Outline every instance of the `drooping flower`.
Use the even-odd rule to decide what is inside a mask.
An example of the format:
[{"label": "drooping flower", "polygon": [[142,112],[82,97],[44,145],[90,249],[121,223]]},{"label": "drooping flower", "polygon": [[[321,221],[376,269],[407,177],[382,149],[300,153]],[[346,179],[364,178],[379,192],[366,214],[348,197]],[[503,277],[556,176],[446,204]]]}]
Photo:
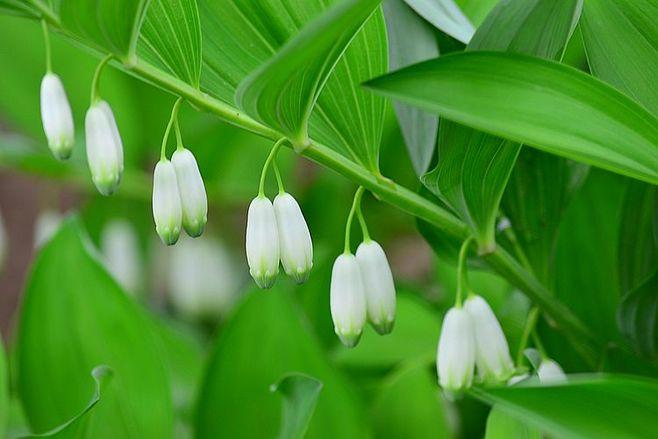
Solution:
[{"label": "drooping flower", "polygon": [[113,113],[107,102],[100,100],[92,104],[87,112],[85,120],[86,146],[88,162],[94,183],[101,194],[110,195],[116,190],[120,182],[123,171],[123,149],[121,139]]},{"label": "drooping flower", "polygon": [[166,159],[161,159],[156,165],[154,173],[153,194],[152,202],[153,214],[157,232],[164,244],[168,245],[172,245],[176,243],[179,237],[182,223],[182,210],[176,175],[172,163]]},{"label": "drooping flower", "polygon": [[259,195],[251,202],[248,212],[246,236],[246,252],[251,275],[259,287],[266,289],[272,287],[276,280],[279,269],[279,259],[280,253],[277,226],[274,208],[270,200],[263,195]]},{"label": "drooping flower", "polygon": [[48,145],[55,157],[60,160],[68,159],[71,155],[74,145],[74,127],[72,113],[63,85],[59,77],[55,73],[48,72],[42,79],[40,91],[40,101],[42,124],[48,141]]},{"label": "drooping flower", "polygon": [[284,192],[277,195],[273,204],[275,213],[279,239],[281,261],[286,273],[298,283],[303,283],[308,279],[313,263],[313,249],[311,237],[308,227],[302,212],[296,200],[289,194]]},{"label": "drooping flower", "polygon": [[346,253],[340,255],[333,265],[330,290],[330,306],[335,332],[343,344],[348,347],[354,347],[360,339],[367,315],[365,294],[359,265],[354,255]]},{"label": "drooping flower", "polygon": [[171,161],[175,170],[181,200],[183,216],[183,226],[188,235],[192,237],[198,237],[203,233],[207,220],[207,197],[203,180],[194,156],[187,148],[174,151]]},{"label": "drooping flower", "polygon": [[559,383],[567,381],[567,377],[563,370],[559,364],[553,360],[549,359],[542,359],[539,367],[537,371],[539,379],[542,383]]},{"label": "drooping flower", "polygon": [[514,366],[509,351],[508,344],[502,329],[495,315],[488,304],[482,297],[475,295],[468,298],[464,304],[464,310],[470,315],[474,328],[476,348],[476,364],[479,377],[483,382],[492,383],[506,381],[514,372]]},{"label": "drooping flower", "polygon": [[462,308],[453,307],[446,314],[443,321],[438,347],[437,358],[437,369],[440,387],[450,392],[458,392],[471,386],[474,374],[475,360],[475,335],[471,316]]},{"label": "drooping flower", "polygon": [[378,333],[383,334],[390,333],[394,325],[396,308],[396,293],[392,273],[386,256],[381,246],[373,240],[367,240],[359,245],[356,252],[356,257],[362,275],[366,298],[368,319]]}]

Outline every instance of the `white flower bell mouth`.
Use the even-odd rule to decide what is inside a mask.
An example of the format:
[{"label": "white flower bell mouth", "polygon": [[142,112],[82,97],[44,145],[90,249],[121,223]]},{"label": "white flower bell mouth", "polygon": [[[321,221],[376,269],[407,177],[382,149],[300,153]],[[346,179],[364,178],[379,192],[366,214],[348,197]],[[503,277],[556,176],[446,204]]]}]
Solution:
[{"label": "white flower bell mouth", "polygon": [[372,240],[367,240],[360,244],[356,251],[356,255],[363,281],[367,306],[368,319],[379,334],[389,334],[394,326],[396,307],[396,295],[393,277],[389,264],[383,249],[378,243]]},{"label": "white flower bell mouth", "polygon": [[470,387],[473,379],[475,362],[475,335],[471,316],[462,308],[453,307],[446,314],[444,318],[439,341],[437,357],[437,370],[441,387],[450,392],[458,392]]},{"label": "white flower bell mouth", "polygon": [[181,201],[183,218],[183,227],[188,235],[192,237],[198,237],[203,233],[207,220],[208,202],[204,183],[194,156],[188,149],[183,148],[175,151],[171,159],[175,172]]},{"label": "white flower bell mouth", "polygon": [[306,282],[310,274],[311,269],[313,265],[313,249],[311,237],[307,224],[298,203],[290,194],[283,192],[276,196],[273,204],[276,218],[280,247],[281,262],[287,275],[294,279],[297,284]]},{"label": "white flower bell mouth", "polygon": [[68,159],[71,155],[74,145],[74,127],[71,109],[62,83],[59,76],[49,71],[42,79],[40,91],[40,101],[42,124],[48,141],[48,145],[53,154],[57,159],[62,160]]},{"label": "white flower bell mouth", "polygon": [[265,289],[270,288],[275,284],[279,269],[279,259],[280,253],[277,226],[274,208],[271,202],[267,197],[260,195],[251,202],[248,212],[246,236],[246,253],[251,275],[259,287]]},{"label": "white flower bell mouth", "polygon": [[120,182],[123,171],[123,148],[121,139],[113,113],[107,102],[100,100],[92,104],[87,112],[85,120],[86,148],[89,167],[92,175],[92,179],[99,192],[104,195],[110,195],[115,192]]},{"label": "white flower bell mouth", "polygon": [[156,165],[154,173],[153,194],[152,204],[154,221],[156,225],[156,231],[165,245],[172,245],[176,243],[179,237],[182,223],[182,210],[177,181],[175,172],[172,163],[166,159],[161,159]]},{"label": "white flower bell mouth", "polygon": [[333,266],[330,291],[330,306],[335,332],[343,344],[348,347],[354,347],[360,339],[367,315],[366,306],[366,301],[361,273],[355,256],[345,252],[337,258]]}]

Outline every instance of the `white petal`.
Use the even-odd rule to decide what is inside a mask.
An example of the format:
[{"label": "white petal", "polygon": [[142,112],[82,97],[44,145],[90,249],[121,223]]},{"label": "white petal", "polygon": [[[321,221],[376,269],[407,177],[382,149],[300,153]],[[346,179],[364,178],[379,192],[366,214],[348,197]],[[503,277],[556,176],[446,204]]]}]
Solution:
[{"label": "white petal", "polygon": [[437,360],[437,370],[441,387],[449,391],[459,391],[471,386],[473,377],[475,362],[475,337],[473,325],[469,314],[465,310],[453,307],[446,314],[443,321],[438,347]]},{"label": "white petal", "polygon": [[567,377],[564,372],[560,365],[556,362],[550,359],[546,359],[541,362],[537,372],[541,382],[546,384],[553,383],[561,383],[567,381]]},{"label": "white petal", "polygon": [[44,131],[48,140],[48,144],[55,157],[61,160],[69,158],[72,152],[74,144],[74,129],[72,113],[63,85],[59,77],[52,73],[47,73],[42,79],[40,93],[41,114]]},{"label": "white petal", "polygon": [[251,201],[248,212],[246,236],[246,252],[251,275],[260,288],[270,288],[274,283],[278,274],[279,266],[279,241],[275,215],[273,206],[270,200],[262,195]]},{"label": "white petal", "polygon": [[276,196],[274,203],[274,207],[279,237],[281,256],[281,260],[286,273],[290,276],[298,283],[303,283],[308,279],[310,271],[313,265],[313,252],[311,236],[305,219],[297,202],[289,193],[284,193]]},{"label": "white petal", "polygon": [[119,185],[123,169],[123,152],[120,138],[112,112],[108,104],[102,100],[91,106],[87,112],[85,121],[86,146],[88,162],[94,183],[101,194],[106,195],[112,194]]},{"label": "white petal", "polygon": [[497,319],[487,302],[481,296],[471,296],[464,302],[464,310],[471,316],[475,331],[476,351],[476,361],[478,372],[481,380],[488,383],[505,381],[514,373],[514,368],[509,351],[507,340]]},{"label": "white petal", "polygon": [[362,279],[358,263],[354,255],[350,254],[342,254],[336,260],[333,266],[330,291],[330,307],[336,333],[344,345],[351,347],[355,346],[359,340],[366,321],[366,302]]},{"label": "white petal", "polygon": [[368,318],[375,329],[381,334],[387,334],[392,330],[395,318],[396,306],[396,295],[393,277],[390,267],[383,249],[377,242],[371,240],[361,243],[357,249],[356,256],[363,279],[367,305]]},{"label": "white petal", "polygon": [[127,293],[132,294],[138,293],[141,285],[142,272],[141,261],[138,238],[135,230],[131,223],[125,220],[112,220],[107,223],[103,229],[101,236],[101,247],[106,267],[121,286],[125,289]]},{"label": "white petal", "polygon": [[156,231],[165,245],[172,245],[176,243],[179,237],[182,221],[182,211],[176,176],[173,166],[169,160],[164,159],[159,161],[155,168],[154,177],[152,207],[154,220],[156,225]]},{"label": "white petal", "polygon": [[188,235],[192,237],[198,237],[203,233],[207,220],[207,198],[204,184],[196,161],[192,153],[186,149],[174,151],[171,161],[175,169],[182,206],[183,212],[183,226]]}]

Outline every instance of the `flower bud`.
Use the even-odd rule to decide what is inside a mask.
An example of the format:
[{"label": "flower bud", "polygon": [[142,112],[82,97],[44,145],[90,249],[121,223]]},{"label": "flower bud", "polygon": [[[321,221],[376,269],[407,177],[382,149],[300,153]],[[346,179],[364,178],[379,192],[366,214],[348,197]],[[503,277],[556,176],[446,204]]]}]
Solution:
[{"label": "flower bud", "polygon": [[474,328],[476,348],[476,362],[479,378],[486,383],[492,383],[506,381],[514,372],[514,366],[510,356],[508,344],[499,322],[487,302],[481,296],[471,296],[464,302],[464,310],[470,315]]},{"label": "flower bud", "polygon": [[40,90],[40,100],[42,123],[48,142],[49,147],[56,158],[60,160],[68,159],[71,155],[74,144],[74,129],[72,113],[63,85],[59,77],[55,74],[49,72],[43,77]]},{"label": "flower bud", "polygon": [[446,314],[443,321],[438,347],[437,360],[437,369],[440,386],[446,390],[452,392],[460,391],[471,386],[474,372],[475,360],[475,337],[473,325],[470,315],[464,309],[453,307]]},{"label": "flower bud", "polygon": [[545,384],[552,383],[550,384],[566,382],[567,378],[563,370],[560,365],[556,362],[550,359],[543,359],[537,371],[540,381]]},{"label": "flower bud", "polygon": [[390,267],[383,249],[377,242],[370,240],[360,244],[356,252],[356,257],[362,275],[366,298],[368,319],[379,334],[387,334],[391,332],[395,320],[396,304],[396,293],[393,278]]},{"label": "flower bud", "polygon": [[356,257],[351,254],[342,254],[336,260],[333,266],[330,291],[330,306],[335,332],[345,346],[354,347],[359,341],[366,319],[366,301],[360,269]]},{"label": "flower bud", "polygon": [[265,289],[272,287],[276,280],[279,268],[279,240],[274,208],[270,200],[264,196],[260,195],[251,202],[248,212],[246,236],[246,252],[251,275],[259,287]]},{"label": "flower bud", "polygon": [[156,225],[156,231],[165,245],[172,245],[176,243],[179,237],[182,220],[182,211],[176,176],[172,163],[166,159],[161,159],[156,165],[154,173],[153,194],[152,204],[154,221]]},{"label": "flower bud", "polygon": [[308,279],[313,263],[313,251],[312,242],[309,230],[300,208],[296,200],[289,193],[282,193],[276,196],[273,204],[275,213],[279,239],[281,261],[283,265],[285,272],[298,283],[303,283]]},{"label": "flower bud", "polygon": [[113,113],[109,105],[104,101],[99,101],[92,104],[87,112],[85,120],[86,144],[88,162],[91,172],[93,181],[100,193],[104,195],[110,195],[115,191],[120,182],[123,170],[123,149],[120,136]]},{"label": "flower bud", "polygon": [[183,226],[188,235],[192,237],[198,237],[203,233],[207,220],[207,198],[204,183],[194,156],[188,149],[182,149],[174,152],[171,161],[175,170],[181,201],[183,216]]}]

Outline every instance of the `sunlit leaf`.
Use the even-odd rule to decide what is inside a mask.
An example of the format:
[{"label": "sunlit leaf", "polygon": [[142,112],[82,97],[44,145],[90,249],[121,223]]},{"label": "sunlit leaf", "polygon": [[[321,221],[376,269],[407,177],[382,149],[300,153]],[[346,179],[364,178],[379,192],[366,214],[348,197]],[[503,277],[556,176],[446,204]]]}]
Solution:
[{"label": "sunlit leaf", "polygon": [[456,3],[452,0],[403,0],[413,9],[426,20],[431,23],[438,29],[458,40],[464,43],[468,43],[474,32],[473,26]]},{"label": "sunlit leaf", "polygon": [[485,439],[507,439],[511,438],[524,439],[542,439],[543,435],[540,431],[498,409],[494,406],[489,415],[487,421]]},{"label": "sunlit leaf", "polygon": [[623,94],[594,78],[572,68],[553,62],[515,54],[484,52],[471,52],[446,56],[410,67],[369,82],[368,87],[388,96],[418,105],[455,121],[568,158],[590,164],[651,183],[658,183],[658,120],[642,107]]},{"label": "sunlit leaf", "polygon": [[279,433],[279,438],[284,439],[300,439],[304,437],[316,406],[318,398],[323,386],[322,382],[314,378],[307,375],[297,373],[293,373],[285,376],[276,383],[271,386],[271,391],[280,393],[283,397],[282,423]]}]

